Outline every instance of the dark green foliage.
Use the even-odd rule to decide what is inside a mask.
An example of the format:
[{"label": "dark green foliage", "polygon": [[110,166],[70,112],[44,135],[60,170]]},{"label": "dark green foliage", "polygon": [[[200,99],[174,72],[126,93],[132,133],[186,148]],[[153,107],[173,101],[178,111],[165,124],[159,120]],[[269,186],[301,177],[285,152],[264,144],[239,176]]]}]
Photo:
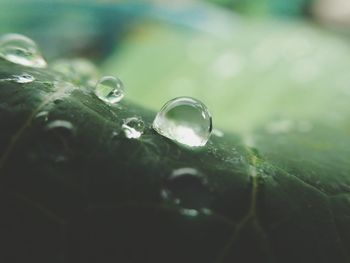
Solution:
[{"label": "dark green foliage", "polygon": [[[69,79],[59,78],[53,71],[26,68],[0,60],[0,78],[4,79],[13,74],[27,72],[36,78],[35,82],[23,84],[7,81],[0,81],[0,242],[0,262],[75,262],[94,262],[98,263],[117,262],[217,263],[222,262],[349,262],[350,238],[350,217],[349,130],[343,129],[336,131],[316,125],[311,135],[290,134],[272,135],[262,131],[256,131],[256,149],[247,147],[239,136],[225,134],[222,138],[213,136],[204,148],[193,150],[180,146],[154,132],[150,127],[155,113],[137,106],[126,99],[116,106],[110,106],[99,100],[85,84],[70,84]],[[212,214],[187,215],[181,212],[181,207],[163,201],[160,192],[172,170],[188,166],[199,170],[207,178],[206,190]],[[145,134],[138,140],[126,138],[121,129],[122,119],[133,116],[141,116],[146,124]],[[72,130],[63,129],[47,130],[47,124],[55,120],[69,121],[73,126]],[[39,112],[48,111],[48,119],[35,117]]]}]

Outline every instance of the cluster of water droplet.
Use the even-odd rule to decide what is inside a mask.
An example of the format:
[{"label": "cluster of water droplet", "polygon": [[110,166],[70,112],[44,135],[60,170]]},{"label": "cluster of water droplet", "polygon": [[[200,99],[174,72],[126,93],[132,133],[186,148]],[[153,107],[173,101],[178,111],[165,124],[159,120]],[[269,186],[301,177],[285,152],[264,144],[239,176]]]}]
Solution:
[{"label": "cluster of water droplet", "polygon": [[[167,102],[156,115],[152,125],[153,129],[159,134],[178,143],[191,147],[205,146],[212,132],[212,118],[207,108],[202,102],[190,97],[178,97]],[[185,167],[174,170],[163,184],[160,195],[165,203],[179,207],[179,211],[186,216],[196,216],[201,213],[210,215],[210,193],[206,176],[196,169]],[[80,59],[71,61],[61,60],[53,64],[52,68],[75,81],[83,83],[95,82],[94,94],[101,100],[110,105],[114,105],[120,102],[124,96],[124,86],[121,80],[112,76],[104,76],[97,81],[96,70],[90,62]],[[0,57],[14,63],[29,67],[42,68],[48,66],[34,41],[24,36],[17,34],[7,34],[0,38]],[[69,120],[49,120],[49,111],[40,111],[35,116],[36,121],[45,122],[45,131],[50,138],[50,134],[57,139],[48,145],[54,144],[56,149],[52,149],[55,163],[66,161],[67,149],[61,138],[68,138],[74,135],[75,127]],[[130,117],[123,120],[122,129],[126,138],[131,139],[139,139],[144,132],[145,124],[141,117]],[[28,73],[22,73],[3,80],[8,81],[14,81],[18,83],[29,83],[36,79]],[[214,134],[218,137],[222,137],[223,133],[218,130],[214,130]]]},{"label": "cluster of water droplet", "polygon": [[10,81],[23,84],[33,82],[35,79],[35,77],[27,73],[21,73],[23,74],[13,75],[8,78],[0,79],[1,83],[3,81]]},{"label": "cluster of water droplet", "polygon": [[[193,98],[187,97],[180,97],[169,101],[163,106],[156,116],[153,122],[153,129],[161,135],[181,144],[192,147],[204,146],[207,142],[212,132],[212,119],[206,106],[201,102]],[[40,52],[38,47],[34,41],[20,34],[6,34],[0,38],[0,57],[14,63],[30,67],[35,67],[42,68],[48,66]],[[124,86],[121,80],[112,76],[105,76],[98,80],[95,89],[96,96],[103,101],[110,104],[116,104],[122,100],[124,96]],[[70,62],[64,59],[53,64],[52,68],[68,76],[72,75],[73,81],[76,75],[80,75],[85,79],[90,80],[95,78],[95,70],[92,64],[80,59]],[[142,135],[144,128],[144,123],[140,117],[132,117],[124,120],[122,128],[127,138],[138,138]],[[28,73],[21,73],[5,80],[21,83],[28,83],[36,79]]]}]

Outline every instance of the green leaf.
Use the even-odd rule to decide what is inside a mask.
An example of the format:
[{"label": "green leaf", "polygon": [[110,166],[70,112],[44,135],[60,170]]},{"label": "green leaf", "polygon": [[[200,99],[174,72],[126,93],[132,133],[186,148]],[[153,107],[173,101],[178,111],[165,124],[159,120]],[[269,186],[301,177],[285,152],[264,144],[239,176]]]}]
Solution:
[{"label": "green leaf", "polygon": [[[153,131],[151,127],[155,112],[143,108],[126,99],[116,106],[109,105],[99,100],[87,84],[71,82],[69,78],[48,69],[30,69],[0,60],[0,176],[1,239],[0,260],[4,262],[217,262],[349,262],[350,230],[349,123],[344,121],[336,130],[322,122],[312,122],[312,132],[308,124],[299,123],[299,129],[283,132],[292,125],[279,120],[271,124],[267,130],[263,127],[249,133],[225,134],[222,138],[213,135],[206,146],[198,149],[190,149],[176,144]],[[194,213],[175,203],[162,199],[161,192],[173,170],[187,167],[196,169],[206,177],[200,196],[195,187],[188,198],[202,198],[207,212]],[[139,116],[145,121],[146,129],[140,139],[127,139],[121,128],[124,118]],[[22,84],[7,80],[12,74],[27,73],[36,77],[34,82]],[[48,129],[53,121],[60,121],[70,128]]]}]

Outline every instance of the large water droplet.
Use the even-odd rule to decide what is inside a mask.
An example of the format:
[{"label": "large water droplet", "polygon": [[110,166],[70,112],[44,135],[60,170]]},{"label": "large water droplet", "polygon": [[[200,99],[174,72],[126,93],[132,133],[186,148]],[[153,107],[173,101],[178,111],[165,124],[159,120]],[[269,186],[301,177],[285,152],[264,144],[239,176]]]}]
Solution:
[{"label": "large water droplet", "polygon": [[100,79],[96,85],[95,94],[102,100],[109,103],[114,104],[118,102],[123,99],[124,95],[124,86],[121,80],[115,77],[109,76],[105,76]]},{"label": "large water droplet", "polygon": [[193,147],[198,146],[204,146],[207,142],[212,131],[212,118],[206,106],[201,102],[193,98],[187,97],[180,97],[169,101],[163,106],[157,115],[153,123],[153,129],[157,131],[160,134],[170,139],[182,144]]},{"label": "large water droplet", "polygon": [[210,211],[208,208],[211,202],[211,192],[208,187],[208,183],[205,176],[197,170],[193,168],[182,168],[174,170],[170,176],[165,182],[163,187],[161,191],[161,196],[164,201],[181,207],[183,213],[195,214],[194,210],[195,211]]},{"label": "large water droplet", "polygon": [[0,38],[0,56],[8,61],[30,67],[34,67],[41,68],[46,67],[47,63],[43,58],[35,42],[32,40],[22,35],[18,34],[6,34]]},{"label": "large water droplet", "polygon": [[122,128],[126,137],[128,138],[132,138],[136,139],[140,137],[143,133],[145,125],[144,124],[143,120],[139,117],[132,117],[124,120],[124,122],[122,126]]}]

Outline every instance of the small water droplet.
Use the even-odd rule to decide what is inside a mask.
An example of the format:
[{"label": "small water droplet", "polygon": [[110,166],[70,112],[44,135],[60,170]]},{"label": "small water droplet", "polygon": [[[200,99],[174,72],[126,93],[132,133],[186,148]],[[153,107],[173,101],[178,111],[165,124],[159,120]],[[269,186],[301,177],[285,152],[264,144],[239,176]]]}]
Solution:
[{"label": "small water droplet", "polygon": [[42,68],[47,66],[46,62],[42,56],[35,42],[27,37],[19,34],[6,34],[0,38],[0,57],[1,57],[11,62],[18,64],[25,65],[23,66]]},{"label": "small water droplet", "polygon": [[131,138],[135,139],[140,138],[140,137],[143,133],[145,126],[144,122],[143,121],[140,117],[132,117],[124,120],[124,122],[122,126],[122,128],[126,137],[130,139]]},{"label": "small water droplet", "polygon": [[9,78],[0,79],[0,82],[5,81],[9,81],[23,84],[28,83],[29,83],[35,80],[35,78],[31,75],[27,73],[23,73],[18,75],[13,75]]},{"label": "small water droplet", "polygon": [[32,75],[25,73],[18,75],[13,75],[13,79],[12,80],[18,83],[29,83],[35,80],[35,79]]},{"label": "small water droplet", "polygon": [[124,96],[124,86],[121,80],[115,77],[109,76],[105,76],[100,79],[97,84],[95,89],[95,93],[97,97],[104,101],[109,103],[114,104],[122,100]]},{"label": "small water droplet", "polygon": [[208,141],[212,131],[212,118],[206,106],[202,102],[190,97],[179,97],[167,102],[161,109],[154,120],[153,125],[153,129],[163,136],[182,144],[193,147],[204,146]]},{"label": "small water droplet", "polygon": [[181,210],[188,214],[194,214],[203,211],[204,215],[207,211],[211,211],[208,208],[211,202],[211,193],[207,185],[208,183],[205,176],[197,170],[193,168],[184,167],[186,168],[182,168],[174,170],[170,176],[165,182],[161,190],[161,196],[164,201],[171,204],[181,207]]}]

